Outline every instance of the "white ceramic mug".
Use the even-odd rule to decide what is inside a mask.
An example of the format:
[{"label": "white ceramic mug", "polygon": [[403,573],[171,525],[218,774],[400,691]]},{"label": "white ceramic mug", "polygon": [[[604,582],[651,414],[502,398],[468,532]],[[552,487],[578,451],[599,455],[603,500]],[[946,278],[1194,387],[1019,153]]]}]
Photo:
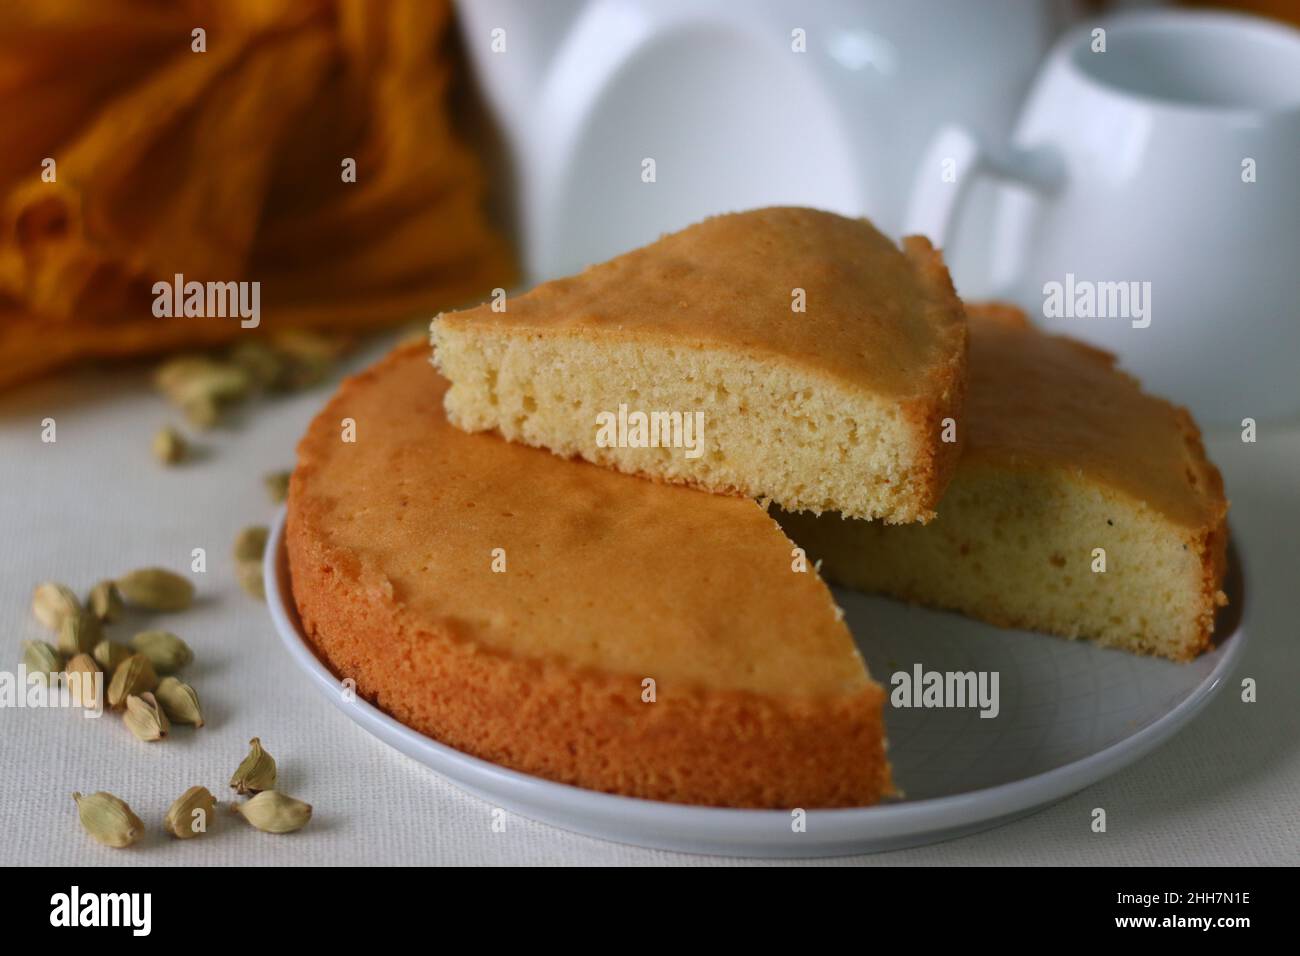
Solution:
[{"label": "white ceramic mug", "polygon": [[1269,21],[1234,14],[1163,11],[1130,14],[1077,28],[1061,40],[1042,68],[1009,144],[989,144],[957,126],[942,129],[925,154],[905,220],[908,231],[923,232],[944,245],[971,185],[987,174],[1000,182],[999,198],[990,235],[993,290],[1027,308],[1041,325],[1113,350],[1150,390],[1187,403],[1202,421],[1238,422],[1244,417],[1278,419],[1300,414],[1300,32]]}]

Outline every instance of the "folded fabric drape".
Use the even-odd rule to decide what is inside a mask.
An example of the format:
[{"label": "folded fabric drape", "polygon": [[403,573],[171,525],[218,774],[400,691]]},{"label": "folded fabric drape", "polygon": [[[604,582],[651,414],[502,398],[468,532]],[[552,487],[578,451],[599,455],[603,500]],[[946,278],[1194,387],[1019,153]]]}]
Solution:
[{"label": "folded fabric drape", "polygon": [[[294,327],[353,329],[401,321],[460,304],[514,278],[511,252],[484,213],[486,178],[479,160],[453,123],[451,93],[457,74],[450,6],[441,0],[48,0],[0,7],[0,200],[0,387],[88,356],[125,356],[228,342],[233,336]],[[151,287],[178,274],[201,282],[260,281],[262,329],[241,331],[240,322],[210,317],[156,317]],[[355,162],[355,182],[343,174],[347,160]]]}]

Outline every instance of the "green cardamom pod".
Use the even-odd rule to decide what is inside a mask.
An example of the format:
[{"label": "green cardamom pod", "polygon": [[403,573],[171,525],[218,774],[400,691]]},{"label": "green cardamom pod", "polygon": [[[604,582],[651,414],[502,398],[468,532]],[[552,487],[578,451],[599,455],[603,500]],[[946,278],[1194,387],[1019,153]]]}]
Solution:
[{"label": "green cardamom pod", "polygon": [[95,660],[107,674],[114,674],[120,664],[132,655],[131,649],[119,643],[104,638],[95,647],[92,653]]},{"label": "green cardamom pod", "polygon": [[155,381],[172,403],[182,409],[188,421],[195,426],[205,428],[212,426],[220,419],[222,407],[243,400],[250,394],[255,380],[249,370],[237,364],[220,362],[207,357],[194,357],[190,356],[171,361],[158,370]]},{"label": "green cardamom pod", "polygon": [[323,380],[331,374],[339,359],[350,347],[351,341],[343,336],[334,336],[303,329],[288,329],[272,334],[272,345],[287,361],[289,368],[282,386],[288,389],[304,388]]},{"label": "green cardamom pod", "polygon": [[65,617],[80,613],[81,606],[74,592],[66,586],[56,582],[46,582],[37,586],[33,593],[32,608],[36,617],[49,630],[58,631]]},{"label": "green cardamom pod", "polygon": [[79,610],[75,613],[64,616],[60,626],[58,640],[58,648],[65,656],[72,656],[83,653],[90,653],[103,637],[98,619],[90,611]]},{"label": "green cardamom pod", "polygon": [[152,440],[152,451],[155,458],[162,463],[169,465],[178,463],[183,460],[187,452],[187,445],[180,433],[170,426],[165,426],[156,432]]},{"label": "green cardamom pod", "polygon": [[196,366],[178,380],[169,394],[182,407],[190,400],[205,399],[221,404],[241,401],[249,396],[253,384],[252,377],[246,369],[234,364],[211,362],[203,366]]},{"label": "green cardamom pod", "polygon": [[154,385],[168,397],[174,397],[184,383],[194,376],[217,366],[216,362],[208,356],[193,353],[178,355],[168,359],[159,365],[154,374]]},{"label": "green cardamom pod", "polygon": [[127,698],[124,723],[138,739],[148,742],[159,740],[167,736],[170,729],[170,724],[165,713],[152,693],[146,692],[139,695],[132,695]]},{"label": "green cardamom pod", "polygon": [[267,494],[273,504],[283,504],[287,498],[291,473],[287,471],[278,471],[265,474],[263,481]]},{"label": "green cardamom pod", "polygon": [[200,397],[216,402],[240,401],[248,395],[255,381],[250,369],[240,362],[227,362],[205,355],[183,355],[169,360],[160,366],[155,373],[155,384],[174,404],[183,406],[187,401]]},{"label": "green cardamom pod", "polygon": [[248,594],[260,600],[265,600],[265,587],[262,564],[260,560],[253,559],[236,562],[236,577],[242,589]]},{"label": "green cardamom pod", "polygon": [[236,538],[233,553],[236,564],[236,577],[242,589],[251,596],[265,601],[265,588],[262,571],[262,558],[266,548],[269,531],[266,526],[251,526],[243,529]]},{"label": "green cardamom pod", "polygon": [[286,833],[298,830],[308,823],[312,815],[311,805],[274,790],[268,790],[258,794],[244,803],[234,805],[234,809],[256,828],[264,832],[275,833]]},{"label": "green cardamom pod", "polygon": [[80,793],[73,793],[82,826],[93,838],[102,844],[117,848],[126,847],[138,841],[144,833],[144,825],[125,802],[108,792],[98,792],[84,798]]},{"label": "green cardamom pod", "polygon": [[164,829],[177,838],[188,839],[207,832],[207,827],[215,812],[216,800],[207,788],[200,786],[194,786],[185,791],[171,806],[165,815],[164,822]]},{"label": "green cardamom pod", "polygon": [[259,738],[255,737],[250,740],[250,752],[241,763],[230,780],[230,785],[240,795],[273,789],[276,781],[276,765],[274,759],[263,749]]},{"label": "green cardamom pod", "polygon": [[264,554],[270,530],[265,526],[247,526],[240,531],[235,540],[233,555],[236,562],[249,561],[260,561]]},{"label": "green cardamom pod", "polygon": [[287,363],[283,356],[264,342],[253,339],[247,339],[233,347],[228,354],[229,360],[244,371],[255,385],[262,388],[273,389],[277,388],[284,378],[287,371]]},{"label": "green cardamom pod", "polygon": [[71,658],[64,667],[65,680],[74,705],[95,709],[102,705],[103,683],[102,671],[90,654],[82,653]]},{"label": "green cardamom pod", "polygon": [[211,396],[199,394],[185,399],[181,407],[187,421],[196,428],[207,429],[216,425],[221,420],[221,407],[217,400]]},{"label": "green cardamom pod", "polygon": [[193,653],[187,644],[175,634],[164,630],[149,630],[137,633],[131,640],[130,644],[133,650],[146,656],[158,674],[171,673],[184,667],[193,660]]},{"label": "green cardamom pod", "polygon": [[194,587],[189,580],[179,575],[161,568],[146,568],[133,571],[121,578],[117,579],[115,583],[126,603],[149,610],[160,611],[174,611],[187,609],[193,601]]},{"label": "green cardamom pod", "polygon": [[29,674],[41,675],[43,682],[48,684],[52,682],[52,677],[62,672],[63,659],[55,648],[43,641],[23,641],[23,664]]},{"label": "green cardamom pod", "polygon": [[87,603],[94,616],[102,623],[110,623],[119,619],[124,611],[122,598],[113,581],[109,580],[102,580],[91,589]]},{"label": "green cardamom pod", "polygon": [[162,679],[154,693],[168,717],[173,723],[193,726],[198,729],[204,725],[198,697],[193,687],[172,676],[167,676]]},{"label": "green cardamom pod", "polygon": [[152,691],[159,685],[158,677],[149,659],[142,654],[134,654],[121,663],[114,672],[108,690],[108,704],[114,709],[125,707],[129,697]]}]

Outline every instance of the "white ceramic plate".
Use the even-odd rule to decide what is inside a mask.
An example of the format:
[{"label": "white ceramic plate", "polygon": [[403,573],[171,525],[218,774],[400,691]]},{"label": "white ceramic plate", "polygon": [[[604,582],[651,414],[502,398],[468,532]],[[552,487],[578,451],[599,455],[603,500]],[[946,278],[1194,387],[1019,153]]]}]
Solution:
[{"label": "white ceramic plate", "polygon": [[1239,620],[1245,597],[1239,560],[1232,554],[1228,589],[1235,614],[1221,626],[1216,649],[1189,664],[1174,664],[1030,633],[999,629],[959,617],[845,591],[836,591],[854,635],[870,635],[859,644],[874,676],[886,684],[890,674],[922,664],[926,670],[1000,672],[1000,715],[982,720],[974,710],[885,708],[895,780],[905,798],[870,808],[808,811],[805,832],[793,832],[790,812],[697,807],[633,799],[550,782],[467,755],[408,728],[361,699],[346,700],[337,679],[302,636],[289,585],[281,512],[270,537],[264,569],[268,604],[274,624],[292,658],[321,692],[363,729],[490,803],[522,816],[595,837],[656,848],[736,856],[813,857],[886,850],[944,840],[996,826],[1072,794],[1146,755],[1189,722],[1230,676],[1247,638]]}]

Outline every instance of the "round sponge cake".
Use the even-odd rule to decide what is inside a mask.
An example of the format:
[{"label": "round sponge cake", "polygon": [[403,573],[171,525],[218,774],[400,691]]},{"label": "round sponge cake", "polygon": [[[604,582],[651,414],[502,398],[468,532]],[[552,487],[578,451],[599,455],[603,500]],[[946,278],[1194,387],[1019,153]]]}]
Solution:
[{"label": "round sponge cake", "polygon": [[431,366],[424,345],[412,343],[345,383],[302,438],[290,490],[286,540],[294,594],[306,634],[339,678],[354,678],[360,694],[404,723],[465,752],[556,781],[643,798],[740,807],[823,807],[871,804],[892,791],[882,725],[883,691],[869,677],[827,588],[810,567],[801,573],[795,548],[764,509],[752,501],[646,481],[450,426],[443,412],[446,384]]}]

